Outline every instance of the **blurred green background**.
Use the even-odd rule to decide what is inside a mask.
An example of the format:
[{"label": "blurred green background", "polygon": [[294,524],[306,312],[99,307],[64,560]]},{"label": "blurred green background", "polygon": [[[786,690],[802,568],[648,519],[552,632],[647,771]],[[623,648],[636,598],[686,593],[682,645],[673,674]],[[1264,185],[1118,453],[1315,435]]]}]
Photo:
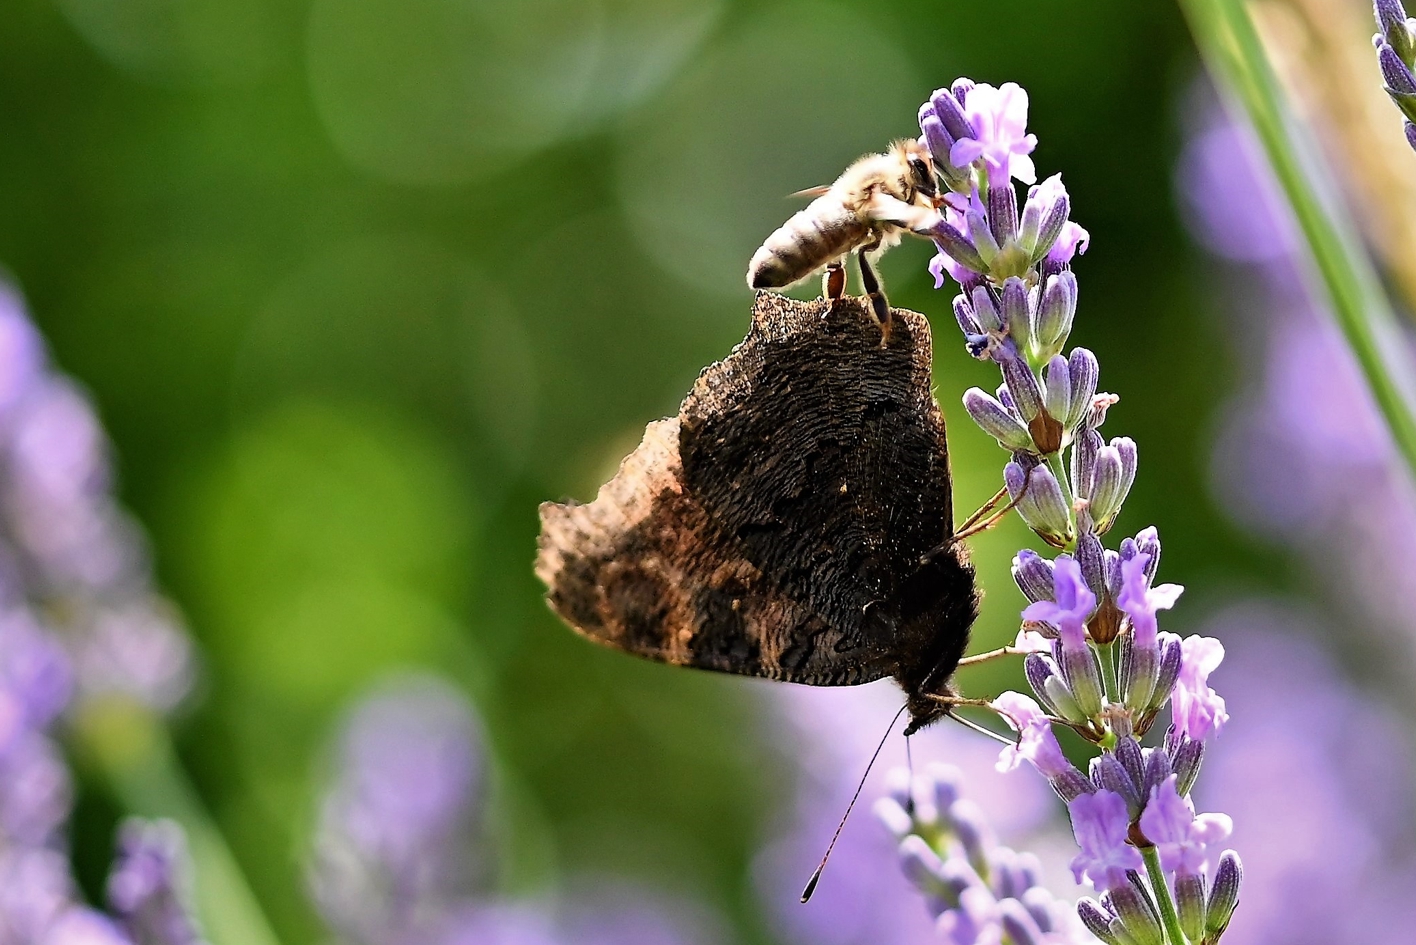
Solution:
[{"label": "blurred green background", "polygon": [[[1074,341],[1099,353],[1103,387],[1124,395],[1107,428],[1139,440],[1144,470],[1116,534],[1159,522],[1166,537],[1166,577],[1208,595],[1291,580],[1217,516],[1205,486],[1215,405],[1233,374],[1173,208],[1171,177],[1183,98],[1199,66],[1172,5],[1106,0],[1085,4],[876,2],[792,3],[703,0],[10,0],[0,35],[0,261],[23,290],[60,366],[91,388],[116,446],[123,498],[150,530],[160,580],[185,611],[206,657],[204,690],[175,729],[181,753],[286,944],[323,939],[298,873],[328,728],[347,699],[392,667],[427,666],[452,674],[473,697],[495,743],[506,822],[506,888],[535,889],[564,871],[591,867],[694,893],[723,909],[747,941],[763,937],[746,867],[793,776],[787,748],[762,739],[757,684],[640,663],[580,641],[547,612],[531,570],[539,501],[592,495],[649,420],[671,413],[699,370],[742,338],[751,298],[741,275],[755,246],[796,207],[783,195],[831,180],[854,156],[914,131],[918,103],[959,75],[1028,88],[1040,176],[1063,170],[1077,219],[1091,231]],[[969,511],[997,488],[1003,453],[964,419],[957,398],[968,385],[995,386],[996,372],[969,359],[924,267],[931,249],[916,243],[892,252],[882,267],[892,300],[935,319],[937,393],[951,422],[958,509]],[[1009,558],[1028,538],[1015,521],[974,543],[987,597],[976,648],[1011,639],[1021,598],[1006,575]],[[79,824],[113,818],[112,803],[90,787]],[[980,671],[965,684],[986,691],[1008,682]]]}]

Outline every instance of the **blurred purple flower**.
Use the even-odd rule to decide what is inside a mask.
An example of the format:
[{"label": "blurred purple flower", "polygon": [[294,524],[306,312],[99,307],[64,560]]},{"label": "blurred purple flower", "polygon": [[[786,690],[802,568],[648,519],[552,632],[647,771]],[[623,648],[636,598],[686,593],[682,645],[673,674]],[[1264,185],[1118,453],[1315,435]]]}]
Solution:
[{"label": "blurred purple flower", "polygon": [[[12,290],[0,285],[0,943],[8,945],[128,945],[128,936],[104,915],[84,905],[70,875],[64,830],[71,811],[73,790],[69,771],[51,735],[61,715],[81,700],[117,689],[155,708],[172,708],[190,686],[191,649],[168,605],[153,593],[140,534],[112,497],[106,438],[87,398],[71,381],[47,367],[43,345]],[[164,938],[144,931],[140,945],[191,945],[194,937]],[[135,869],[132,850],[123,850],[115,883]],[[132,906],[124,917],[136,920],[145,907]],[[151,617],[162,613],[162,630],[152,630]],[[178,922],[174,900],[166,921]]]},{"label": "blurred purple flower", "polygon": [[359,945],[611,945],[702,945],[719,940],[712,917],[700,910],[629,884],[603,883],[556,898],[517,900],[492,894],[488,888],[494,863],[485,821],[487,764],[482,730],[467,701],[452,687],[433,676],[419,675],[392,681],[376,688],[348,712],[337,740],[334,777],[323,800],[306,875],[313,901],[326,922],[346,939]]},{"label": "blurred purple flower", "polygon": [[1099,889],[1113,889],[1127,884],[1126,871],[1142,869],[1140,853],[1126,842],[1130,817],[1125,799],[1112,791],[1100,790],[1093,793],[1080,795],[1069,803],[1068,808],[1080,853],[1073,859],[1071,865],[1075,878],[1080,882],[1084,877]]},{"label": "blurred purple flower", "polygon": [[136,945],[200,945],[203,940],[194,923],[185,886],[190,871],[184,835],[177,825],[169,821],[147,821],[132,818],[121,826],[115,863],[106,885],[109,906]]},{"label": "blurred purple flower", "polygon": [[[1331,638],[1336,631],[1289,604],[1252,600],[1225,610],[1206,628],[1229,640],[1226,670],[1234,716],[1222,739],[1209,746],[1197,801],[1207,808],[1227,810],[1233,817],[1235,842],[1245,851],[1244,903],[1225,936],[1225,945],[1313,945],[1360,941],[1380,945],[1404,945],[1416,920],[1416,827],[1416,795],[1406,722],[1348,680],[1315,640]],[[1292,714],[1295,680],[1302,690],[1302,724],[1295,724]],[[1358,902],[1361,908],[1333,909],[1332,902]]]},{"label": "blurred purple flower", "polygon": [[448,909],[475,892],[486,863],[479,862],[476,842],[483,780],[482,735],[463,699],[453,689],[431,677],[417,677],[389,685],[356,706],[345,721],[337,752],[335,779],[323,802],[308,876],[313,898],[328,922],[358,942],[385,945],[405,938],[427,913]]},{"label": "blurred purple flower", "polygon": [[38,940],[38,945],[133,945],[124,933],[110,918],[88,907],[75,905],[68,908],[46,928],[43,934]]},{"label": "blurred purple flower", "polygon": [[[853,688],[772,687],[763,694],[781,706],[785,729],[778,737],[782,743],[796,746],[803,782],[790,817],[785,818],[769,845],[758,856],[754,870],[760,897],[779,939],[790,945],[871,945],[881,941],[905,945],[938,942],[934,921],[920,901],[920,893],[892,863],[897,860],[897,840],[866,815],[848,820],[814,897],[803,906],[797,900],[855,788],[862,768],[898,707],[898,691],[885,682]],[[1068,877],[1062,837],[1049,833],[1049,811],[1056,798],[1041,779],[1010,776],[996,771],[997,745],[951,725],[924,728],[909,739],[915,757],[943,757],[959,768],[984,817],[1006,841],[1022,840],[1043,859],[1043,875],[1050,879]],[[891,771],[907,764],[904,738],[888,739],[862,795],[881,794]]]}]

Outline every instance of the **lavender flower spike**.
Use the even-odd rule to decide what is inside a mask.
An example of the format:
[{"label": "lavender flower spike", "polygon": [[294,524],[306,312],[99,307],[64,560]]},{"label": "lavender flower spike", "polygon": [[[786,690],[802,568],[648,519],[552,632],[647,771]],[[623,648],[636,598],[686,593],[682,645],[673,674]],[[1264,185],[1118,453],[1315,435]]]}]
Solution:
[{"label": "lavender flower spike", "polygon": [[[1032,180],[1035,139],[1025,133],[1026,99],[1015,86],[994,87],[961,81],[921,110],[921,125],[946,186],[939,256],[930,265],[940,286],[946,271],[961,284],[953,307],[970,356],[997,364],[1004,381],[993,397],[976,387],[964,396],[970,416],[1012,454],[1003,467],[1003,481],[1020,517],[1045,543],[1061,551],[1051,563],[1030,548],[1013,558],[1012,576],[1028,600],[1014,647],[1036,699],[1007,691],[989,703],[1018,734],[998,758],[999,771],[1012,771],[1028,761],[1067,802],[1080,852],[1071,864],[1078,879],[1088,878],[1103,891],[1099,901],[1084,900],[1076,909],[1082,924],[1106,945],[1214,945],[1237,901],[1237,859],[1226,853],[1210,877],[1209,850],[1230,833],[1224,814],[1196,814],[1188,796],[1209,739],[1227,720],[1226,704],[1207,683],[1224,656],[1218,640],[1160,632],[1156,612],[1174,606],[1182,588],[1155,582],[1160,553],[1159,534],[1151,527],[1111,549],[1102,544],[1137,477],[1137,444],[1125,435],[1104,440],[1099,430],[1120,398],[1098,390],[1099,367],[1094,353],[1077,347],[1063,357],[1078,309],[1078,280],[1071,264],[1088,246],[1089,233],[1070,219],[1071,200],[1057,175],[1030,189],[1021,209],[1010,179]],[[950,906],[940,914],[939,928],[959,945],[1047,942],[1054,933],[1036,913],[999,903],[1014,887],[983,888],[969,880],[952,889]],[[1415,35],[1397,0],[1378,0],[1379,54],[1390,92],[1400,105],[1416,107]],[[910,874],[927,896],[940,896],[937,878],[950,870],[948,851],[935,844],[933,858],[907,851]],[[973,852],[959,875],[987,874],[983,844],[971,819],[959,815],[947,831]],[[1094,748],[1085,776],[1060,750],[1052,725],[1064,724]],[[1167,701],[1173,702],[1172,725],[1163,748],[1142,748],[1141,742]],[[924,812],[912,818],[897,804],[887,818],[895,833],[930,837]]]},{"label": "lavender flower spike", "polygon": [[147,821],[131,819],[121,827],[117,860],[108,881],[107,891],[110,907],[136,945],[200,945],[203,939],[196,927],[185,886],[189,869],[184,835],[171,821]]},{"label": "lavender flower spike", "polygon": [[1400,0],[1375,0],[1374,9],[1379,31],[1373,38],[1385,91],[1405,116],[1404,128],[1408,142],[1416,149],[1416,129],[1412,123],[1416,121],[1416,22],[1408,18]]}]

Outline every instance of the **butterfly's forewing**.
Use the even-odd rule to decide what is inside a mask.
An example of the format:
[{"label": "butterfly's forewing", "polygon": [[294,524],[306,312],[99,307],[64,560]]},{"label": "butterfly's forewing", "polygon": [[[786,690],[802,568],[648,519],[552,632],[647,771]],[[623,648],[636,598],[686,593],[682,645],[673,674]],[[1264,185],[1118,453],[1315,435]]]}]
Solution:
[{"label": "butterfly's forewing", "polygon": [[[943,422],[930,390],[930,336],[923,316],[898,310],[887,347],[863,306],[852,300],[806,303],[762,293],[754,308],[752,330],[731,356],[703,371],[676,418],[651,424],[641,445],[588,506],[544,504],[538,575],[550,586],[550,605],[579,631],[602,642],[661,661],[819,685],[853,684],[900,672],[900,662],[922,659],[936,628],[920,612],[938,609],[940,596],[962,593],[934,574],[919,563],[950,538],[952,509]],[[972,573],[966,573],[968,604],[972,608]],[[902,645],[902,632],[922,638]]]}]

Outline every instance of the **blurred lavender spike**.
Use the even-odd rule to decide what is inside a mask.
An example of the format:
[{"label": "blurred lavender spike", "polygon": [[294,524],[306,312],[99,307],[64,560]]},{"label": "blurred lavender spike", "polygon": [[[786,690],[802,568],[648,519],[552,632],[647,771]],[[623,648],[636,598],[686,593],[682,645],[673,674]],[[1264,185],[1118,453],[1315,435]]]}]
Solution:
[{"label": "blurred lavender spike", "polygon": [[130,819],[121,826],[116,860],[107,887],[109,906],[136,945],[205,945],[188,904],[189,866],[185,838],[178,826],[170,821],[149,821]]}]

